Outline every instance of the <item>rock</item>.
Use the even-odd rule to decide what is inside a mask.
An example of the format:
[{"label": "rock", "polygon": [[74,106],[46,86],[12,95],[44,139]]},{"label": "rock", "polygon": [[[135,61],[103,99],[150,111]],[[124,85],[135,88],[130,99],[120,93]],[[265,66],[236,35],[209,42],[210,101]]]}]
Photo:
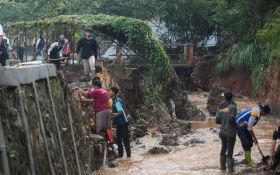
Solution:
[{"label": "rock", "polygon": [[197,144],[204,144],[205,142],[205,141],[195,138],[193,138],[191,139],[183,144],[183,145],[188,146],[195,146]]},{"label": "rock", "polygon": [[243,152],[241,151],[237,152],[239,153],[234,154],[234,157],[243,155]]},{"label": "rock", "polygon": [[172,151],[170,150],[172,149],[170,149],[163,147],[155,147],[151,148],[148,152],[148,153],[156,155],[154,154],[166,154]]},{"label": "rock", "polygon": [[133,134],[134,138],[144,137],[146,134],[146,132],[139,128],[137,128],[135,129]]},{"label": "rock", "polygon": [[167,123],[167,124],[162,126],[158,128],[158,131],[164,134],[169,133],[170,133],[171,130],[174,133],[176,133],[176,135],[180,135],[180,136],[189,134],[191,131],[191,123],[186,121],[179,120],[173,121],[173,120]]},{"label": "rock", "polygon": [[178,140],[178,136],[176,135],[164,135],[162,138],[162,139],[159,144],[161,145],[170,146],[177,146],[179,145]]},{"label": "rock", "polygon": [[148,122],[143,119],[138,119],[140,120],[137,120],[135,127],[140,129],[145,132],[147,132]]},{"label": "rock", "polygon": [[217,129],[213,128],[210,128],[210,131],[214,132],[212,133],[217,133],[218,132]]},{"label": "rock", "polygon": [[113,168],[117,167],[118,165],[118,164],[111,161],[108,161],[107,163],[108,167]]},{"label": "rock", "polygon": [[218,106],[224,98],[222,95],[226,90],[227,92],[227,89],[222,86],[218,84],[213,84],[212,88],[208,96],[207,103],[207,110],[209,111],[210,115],[215,116],[216,112]]}]

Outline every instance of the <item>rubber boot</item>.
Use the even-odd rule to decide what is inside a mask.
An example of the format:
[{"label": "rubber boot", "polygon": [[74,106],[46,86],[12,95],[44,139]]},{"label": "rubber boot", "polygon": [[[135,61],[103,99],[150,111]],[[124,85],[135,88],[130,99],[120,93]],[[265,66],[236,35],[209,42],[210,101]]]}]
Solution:
[{"label": "rubber boot", "polygon": [[220,169],[222,170],[226,170],[226,156],[220,156]]},{"label": "rubber boot", "polygon": [[234,172],[234,159],[232,158],[227,158],[227,167],[229,172]]},{"label": "rubber boot", "polygon": [[251,151],[245,151],[245,159],[247,163],[249,166],[253,166],[254,164],[251,158]]}]

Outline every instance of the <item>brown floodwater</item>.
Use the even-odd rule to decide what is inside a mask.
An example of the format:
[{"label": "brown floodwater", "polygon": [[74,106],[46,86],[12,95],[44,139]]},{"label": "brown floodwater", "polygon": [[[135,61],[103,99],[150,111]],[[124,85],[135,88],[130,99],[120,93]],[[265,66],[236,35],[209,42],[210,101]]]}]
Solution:
[{"label": "brown floodwater", "polygon": [[[127,158],[117,159],[118,166],[115,168],[110,168],[106,167],[95,173],[99,175],[113,175],[117,174],[124,175],[134,174],[145,175],[149,174],[153,175],[157,174],[164,175],[176,174],[189,175],[225,175],[229,173],[219,171],[219,153],[221,146],[220,141],[218,136],[218,132],[214,132],[213,130],[217,131],[219,126],[214,123],[214,118],[208,117],[206,121],[200,122],[191,122],[192,124],[193,132],[185,137],[181,137],[179,146],[170,147],[172,151],[168,154],[154,155],[147,154],[148,150],[154,146],[159,146],[160,138],[162,137],[152,137],[150,134],[140,139],[141,144],[132,143],[132,158]],[[255,134],[259,141],[259,145],[265,155],[269,154],[270,145],[272,140],[272,131],[280,124],[279,120],[274,120],[272,119],[268,121],[261,120],[256,127],[254,127]],[[206,106],[204,94],[195,94],[192,96],[188,97],[203,110]],[[237,138],[234,152],[235,158],[238,162],[245,158],[244,157],[243,153],[238,136]],[[196,138],[206,142],[205,143],[196,145],[186,146],[182,144],[192,138]],[[261,156],[255,145],[252,150],[252,157],[255,162],[260,162]],[[238,165],[236,168],[236,174],[244,174],[244,169],[250,169],[245,165]],[[244,104],[245,108],[249,105],[254,104],[254,102],[245,102],[241,100]],[[252,172],[247,174],[263,174],[263,172]],[[193,99],[197,100],[195,103]]]}]

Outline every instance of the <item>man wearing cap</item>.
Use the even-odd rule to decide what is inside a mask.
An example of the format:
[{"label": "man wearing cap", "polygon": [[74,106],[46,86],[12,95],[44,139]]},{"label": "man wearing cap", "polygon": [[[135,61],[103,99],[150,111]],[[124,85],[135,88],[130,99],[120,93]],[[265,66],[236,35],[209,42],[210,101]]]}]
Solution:
[{"label": "man wearing cap", "polygon": [[66,58],[66,60],[67,58],[66,63],[68,63],[68,61],[70,58],[70,47],[69,40],[65,38],[65,36],[64,35],[60,35],[59,39],[62,41],[64,41],[62,53],[62,57]]},{"label": "man wearing cap", "polygon": [[221,102],[217,110],[216,115],[216,122],[217,124],[221,124],[219,136],[221,140],[222,145],[220,155],[220,166],[221,170],[226,170],[226,163],[229,172],[233,172],[234,171],[234,167],[233,152],[236,139],[235,117],[237,111],[236,106],[232,99],[233,96],[231,92],[226,92],[222,95],[224,95],[224,101]]},{"label": "man wearing cap", "polygon": [[251,166],[254,164],[251,158],[251,149],[253,145],[253,143],[258,144],[258,141],[254,133],[253,128],[258,122],[260,120],[261,116],[263,116],[270,113],[270,109],[269,105],[263,103],[257,106],[244,110],[237,115],[235,116],[236,128],[237,134],[241,142],[243,150],[244,150],[246,163]]},{"label": "man wearing cap", "polygon": [[63,48],[64,42],[63,40],[60,40],[57,42],[52,43],[49,49],[48,50],[48,58],[50,62],[51,63],[55,64],[57,69],[61,68],[60,67],[60,57],[62,56],[61,52]]},{"label": "man wearing cap", "polygon": [[81,38],[78,43],[76,52],[75,57],[77,57],[77,54],[81,51],[82,51],[81,56],[83,63],[84,68],[84,72],[87,77],[94,77],[95,75],[95,59],[97,59],[97,41],[91,36],[92,32],[92,30],[88,29],[86,31],[86,36],[85,38]]}]

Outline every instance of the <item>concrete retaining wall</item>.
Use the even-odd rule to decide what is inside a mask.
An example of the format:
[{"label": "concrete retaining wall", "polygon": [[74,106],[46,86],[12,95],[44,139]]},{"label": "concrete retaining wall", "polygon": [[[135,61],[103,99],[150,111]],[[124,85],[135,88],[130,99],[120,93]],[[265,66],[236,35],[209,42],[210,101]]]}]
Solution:
[{"label": "concrete retaining wall", "polygon": [[35,175],[36,174],[42,175],[55,174],[65,175],[69,174],[73,175],[88,174],[91,170],[92,157],[90,153],[93,151],[89,142],[85,139],[88,132],[84,126],[84,121],[75,101],[68,92],[67,87],[58,77],[54,65],[48,64],[43,65],[16,67],[8,67],[0,70],[0,95],[1,99],[0,104],[0,154],[0,174],[10,175],[27,174]]}]

